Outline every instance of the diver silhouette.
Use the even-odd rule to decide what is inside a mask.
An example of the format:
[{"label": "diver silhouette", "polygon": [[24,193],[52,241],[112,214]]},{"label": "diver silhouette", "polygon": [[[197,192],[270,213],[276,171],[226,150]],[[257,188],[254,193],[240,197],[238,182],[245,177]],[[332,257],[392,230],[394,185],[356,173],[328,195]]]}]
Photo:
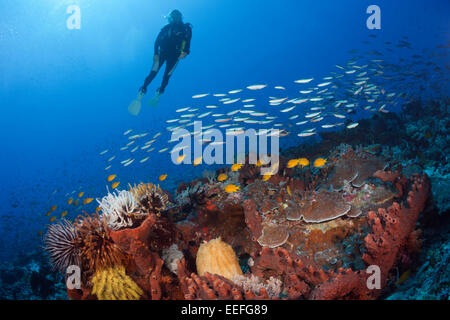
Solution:
[{"label": "diver silhouette", "polygon": [[192,34],[192,26],[188,23],[184,23],[182,15],[179,10],[174,10],[167,16],[168,24],[162,28],[155,42],[154,49],[153,66],[143,85],[139,91],[143,96],[147,91],[147,87],[156,76],[164,63],[166,63],[165,70],[161,86],[157,89],[156,94],[150,103],[154,105],[158,103],[159,96],[164,92],[169,80],[177,65],[179,60],[185,58],[190,52],[190,45]]}]

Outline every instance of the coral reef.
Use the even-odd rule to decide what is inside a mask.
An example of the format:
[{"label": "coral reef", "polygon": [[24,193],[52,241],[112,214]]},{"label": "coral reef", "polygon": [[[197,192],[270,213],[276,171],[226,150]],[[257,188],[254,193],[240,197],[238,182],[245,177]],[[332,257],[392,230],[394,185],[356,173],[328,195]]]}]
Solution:
[{"label": "coral reef", "polygon": [[[414,299],[421,300],[448,300],[450,296],[450,243],[447,239],[447,241],[428,250],[423,264],[418,267],[413,276],[411,276],[402,283],[396,282],[398,283],[396,292],[389,296],[387,299],[394,300],[410,300]],[[404,274],[412,272],[408,270]]]},{"label": "coral reef", "polygon": [[358,152],[353,151],[353,149],[349,147],[345,148],[346,150],[335,156],[335,160],[333,164],[333,169],[328,178],[325,187],[339,191],[343,189],[346,181],[357,187],[361,187],[366,180],[372,176],[377,170],[382,170],[386,167],[386,163],[381,159],[369,153],[362,150]]},{"label": "coral reef", "polygon": [[[341,145],[330,151],[331,165],[322,169],[309,168],[287,171],[284,158],[277,174],[267,181],[260,175],[243,185],[241,190],[230,194],[225,191],[221,181],[214,181],[204,186],[199,180],[181,188],[173,205],[167,206],[168,198],[163,190],[150,184],[135,186],[130,191],[137,204],[133,211],[145,212],[145,219],[134,219],[130,227],[111,228],[107,221],[108,214],[79,217],[69,241],[78,250],[84,277],[81,291],[67,291],[71,298],[91,299],[95,298],[194,299],[374,299],[384,293],[394,276],[393,270],[411,262],[421,246],[420,231],[415,228],[420,212],[424,209],[429,193],[429,178],[425,175],[412,175],[408,178],[398,171],[383,171],[387,161],[360,148],[353,149],[347,145]],[[380,289],[370,289],[367,285],[367,266],[376,265],[381,269]],[[344,172],[336,168],[347,163],[350,158],[357,173],[353,181],[336,177]],[[185,209],[186,219],[176,220],[172,212]],[[343,181],[341,188],[330,188],[329,181]],[[126,289],[116,283],[125,282],[133,294],[125,295]],[[114,285],[106,289],[104,281],[112,276]],[[58,260],[52,259],[56,264],[63,265]],[[69,227],[63,224],[57,228]],[[236,173],[234,180],[240,179]]]},{"label": "coral reef", "polygon": [[[448,174],[445,164],[423,163],[417,159],[400,156],[398,148],[382,133],[380,138],[373,131],[382,128],[400,133],[396,138],[401,146],[407,146],[410,139],[424,140],[404,132],[408,126],[396,125],[401,122],[397,116],[389,114],[362,121],[354,133],[323,134],[324,140],[314,145],[293,148],[280,157],[279,171],[267,179],[261,175],[260,165],[244,164],[237,173],[225,168],[204,174],[206,178],[180,184],[174,201],[163,189],[151,184],[141,184],[124,193],[110,194],[102,200],[102,214],[79,218],[74,228],[64,222],[51,227],[46,237],[47,248],[53,265],[61,272],[68,263],[78,262],[84,273],[81,291],[67,291],[70,298],[85,299],[106,298],[102,295],[103,281],[112,270],[120,270],[119,282],[135,283],[134,294],[126,297],[145,299],[357,299],[398,298],[392,290],[404,287],[404,296],[418,294],[425,298],[448,298],[447,290],[437,290],[449,281],[442,273],[447,272],[444,261],[448,260],[448,246],[435,246],[427,261],[422,261],[421,271],[430,275],[426,278],[419,275],[405,281],[409,274],[420,274],[414,271],[423,245],[432,246],[423,239],[435,211],[445,212],[448,201],[436,181],[441,180],[444,189]],[[303,157],[311,159],[319,156],[329,160],[320,169],[309,166],[288,168],[289,159]],[[377,266],[380,272],[379,287],[368,287],[371,266]],[[227,184],[240,185],[239,191],[229,193],[224,190]],[[110,297],[124,297],[120,288],[116,287]],[[227,175],[228,181],[217,181],[218,172]],[[120,215],[123,220],[107,218]],[[416,292],[409,283],[416,283]]]}]

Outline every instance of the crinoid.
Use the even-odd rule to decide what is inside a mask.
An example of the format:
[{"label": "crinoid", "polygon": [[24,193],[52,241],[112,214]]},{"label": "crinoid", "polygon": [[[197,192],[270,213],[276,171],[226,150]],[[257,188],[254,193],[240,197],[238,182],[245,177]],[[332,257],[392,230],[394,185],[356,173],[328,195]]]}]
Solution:
[{"label": "crinoid", "polygon": [[177,192],[176,198],[176,202],[183,207],[183,206],[187,206],[191,208],[198,205],[204,205],[205,201],[206,195],[205,196],[206,187],[203,183],[199,181],[194,186],[186,185],[182,191]]},{"label": "crinoid", "polygon": [[168,196],[158,185],[156,186],[150,183],[146,184],[141,182],[139,185],[131,187],[129,192],[133,195],[139,206],[142,214],[147,215],[150,213],[154,213],[156,214],[166,210],[169,204]]},{"label": "crinoid", "polygon": [[87,274],[92,274],[98,269],[102,269],[122,265],[127,262],[127,256],[113,241],[110,235],[110,229],[104,216],[94,215],[79,216],[75,223],[75,228],[80,236],[77,239],[77,246],[80,251],[83,271],[87,271]]},{"label": "crinoid", "polygon": [[54,270],[58,270],[62,273],[66,272],[67,267],[74,265],[80,266],[81,264],[80,253],[78,245],[79,234],[73,225],[65,219],[61,219],[59,223],[50,225],[44,239],[45,250],[49,253],[51,263]]},{"label": "crinoid", "polygon": [[121,230],[119,229],[134,227],[144,220],[147,214],[140,208],[139,204],[136,200],[134,193],[130,191],[123,190],[110,193],[100,200],[96,199],[102,211],[102,216],[104,216],[109,227],[113,230]]},{"label": "crinoid", "polygon": [[93,283],[92,294],[97,296],[98,300],[139,300],[144,291],[126,274],[126,270],[122,265],[110,268],[97,270],[91,281]]}]

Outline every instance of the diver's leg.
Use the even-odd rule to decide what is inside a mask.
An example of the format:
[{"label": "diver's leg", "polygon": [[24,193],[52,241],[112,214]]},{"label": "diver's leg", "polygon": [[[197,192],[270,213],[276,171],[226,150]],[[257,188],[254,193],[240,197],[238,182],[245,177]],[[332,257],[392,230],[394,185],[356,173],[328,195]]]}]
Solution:
[{"label": "diver's leg", "polygon": [[150,73],[145,80],[144,84],[141,88],[141,91],[145,94],[148,86],[153,80],[154,79],[164,63],[164,58],[161,54],[157,56],[155,55],[152,68]]},{"label": "diver's leg", "polygon": [[164,74],[161,86],[158,90],[158,91],[161,95],[164,91],[172,74],[176,67],[179,60],[177,55],[176,57],[171,57],[167,58],[167,60]]}]

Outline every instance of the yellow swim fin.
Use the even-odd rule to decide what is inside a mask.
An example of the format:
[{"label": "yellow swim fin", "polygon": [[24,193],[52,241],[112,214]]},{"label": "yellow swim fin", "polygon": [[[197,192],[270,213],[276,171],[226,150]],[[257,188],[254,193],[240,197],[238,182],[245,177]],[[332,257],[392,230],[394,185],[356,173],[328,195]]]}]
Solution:
[{"label": "yellow swim fin", "polygon": [[128,107],[128,111],[133,115],[136,116],[139,114],[141,107],[141,101],[144,95],[143,93],[139,92],[139,93],[136,99],[132,101]]}]

